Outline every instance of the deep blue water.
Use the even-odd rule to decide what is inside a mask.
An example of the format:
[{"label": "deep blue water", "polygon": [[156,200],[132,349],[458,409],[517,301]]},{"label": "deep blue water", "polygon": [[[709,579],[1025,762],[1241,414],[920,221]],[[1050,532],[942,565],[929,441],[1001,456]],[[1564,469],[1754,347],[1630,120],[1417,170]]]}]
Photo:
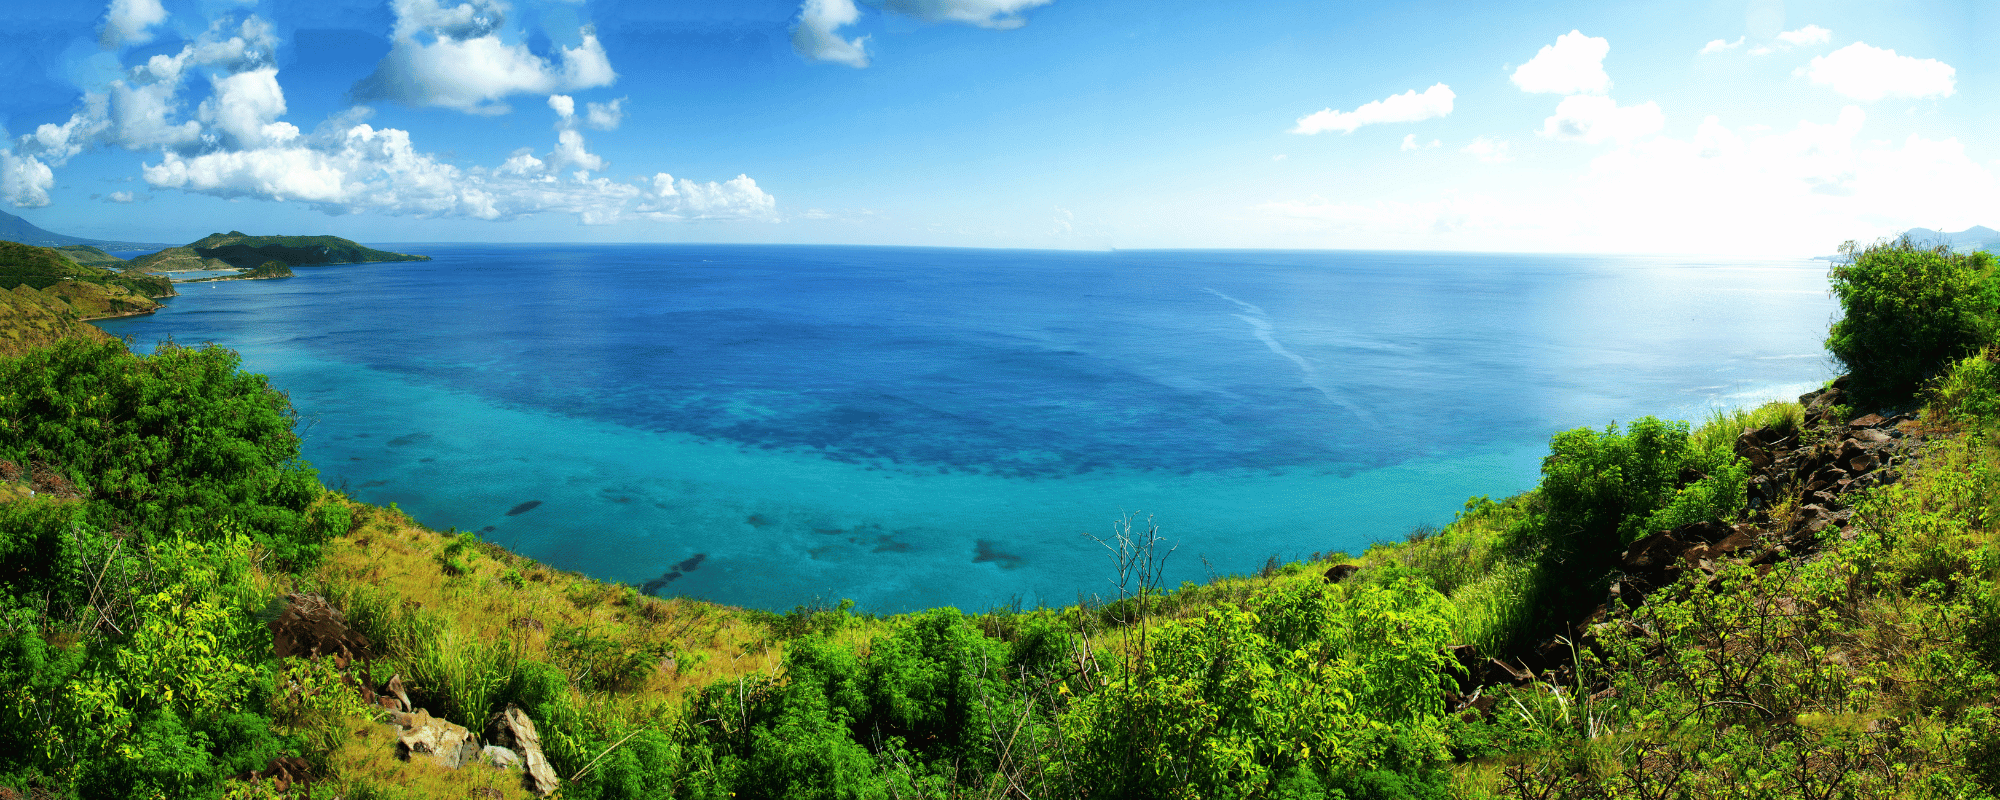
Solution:
[{"label": "deep blue water", "polygon": [[1110,590],[1111,563],[1097,543],[1123,514],[1151,515],[1178,550],[1167,565],[1170,583],[1400,536],[1414,525],[1446,523],[1469,495],[1503,496],[1531,487],[1551,433],[1651,414],[1699,421],[1709,410],[1796,395],[1830,376],[1819,344],[1837,307],[1825,292],[1824,263],[1430,253],[1211,251],[1066,252],[797,246],[388,245],[435,261],[303,268],[291,280],[186,284],[158,315],[100,322],[115,335],[228,345],[290,395],[304,419],[305,453],[328,482],[367,502],[396,503],[430,526],[474,531],[553,565],[675,593],[768,608],[847,597],[875,610],[1069,601]]}]

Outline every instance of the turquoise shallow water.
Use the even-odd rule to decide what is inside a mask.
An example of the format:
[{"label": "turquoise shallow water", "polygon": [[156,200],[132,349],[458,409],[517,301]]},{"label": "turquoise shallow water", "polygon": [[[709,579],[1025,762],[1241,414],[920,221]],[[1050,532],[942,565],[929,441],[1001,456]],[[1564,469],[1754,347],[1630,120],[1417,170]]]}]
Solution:
[{"label": "turquoise shallow water", "polygon": [[1820,262],[1693,262],[1676,259],[1344,252],[1061,252],[750,246],[520,246],[389,244],[434,262],[304,268],[292,280],[190,284],[157,315],[99,323],[140,343],[212,341],[236,349],[299,407],[307,455],[328,482],[372,503],[394,502],[431,526],[467,529],[554,565],[657,590],[767,608],[849,597],[874,610],[1067,602],[1110,590],[1111,560],[1086,534],[1108,536],[1122,514],[1150,515],[1179,547],[1167,566],[1170,582],[1254,569],[1265,561],[1399,537],[1414,525],[1445,523],[1469,495],[1503,496],[1530,487],[1551,432],[1648,414],[1697,419],[1709,410],[1799,394],[1830,374],[1818,344],[1834,311]]}]

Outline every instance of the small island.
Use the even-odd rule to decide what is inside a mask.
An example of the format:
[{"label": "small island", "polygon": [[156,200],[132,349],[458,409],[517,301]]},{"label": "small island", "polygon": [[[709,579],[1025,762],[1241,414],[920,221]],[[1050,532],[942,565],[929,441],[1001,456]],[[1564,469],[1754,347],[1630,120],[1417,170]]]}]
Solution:
[{"label": "small island", "polygon": [[397,253],[369,248],[347,239],[331,236],[251,236],[238,231],[210,235],[185,246],[169,248],[131,260],[126,272],[157,273],[200,271],[238,271],[234,274],[192,279],[196,281],[264,279],[292,276],[291,267],[357,263],[428,261],[430,256]]}]

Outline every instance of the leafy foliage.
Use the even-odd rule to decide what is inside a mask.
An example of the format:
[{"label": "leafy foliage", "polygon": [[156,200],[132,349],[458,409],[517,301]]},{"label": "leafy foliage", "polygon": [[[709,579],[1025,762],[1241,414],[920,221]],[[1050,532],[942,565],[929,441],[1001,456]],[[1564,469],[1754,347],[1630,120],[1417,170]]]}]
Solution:
[{"label": "leafy foliage", "polygon": [[1921,247],[1906,238],[1880,242],[1857,250],[1852,241],[1841,248],[1852,259],[1829,270],[1832,290],[1840,300],[1845,314],[1829,331],[1826,348],[1850,371],[1854,393],[1863,407],[1902,403],[1927,379],[1949,363],[1994,342],[2000,326],[2000,287],[1993,280],[1993,256],[1983,251],[1966,254],[1953,253],[1947,246]]},{"label": "leafy foliage", "polygon": [[210,532],[226,517],[242,522],[259,544],[287,563],[311,562],[320,543],[342,520],[307,513],[324,491],[312,469],[298,459],[299,446],[288,401],[261,376],[240,372],[235,353],[215,346],[192,349],[165,344],[152,356],[131,355],[121,343],[71,341],[0,363],[0,456],[21,464],[44,463],[65,474],[91,500],[87,507],[93,524],[160,537],[175,531]]}]

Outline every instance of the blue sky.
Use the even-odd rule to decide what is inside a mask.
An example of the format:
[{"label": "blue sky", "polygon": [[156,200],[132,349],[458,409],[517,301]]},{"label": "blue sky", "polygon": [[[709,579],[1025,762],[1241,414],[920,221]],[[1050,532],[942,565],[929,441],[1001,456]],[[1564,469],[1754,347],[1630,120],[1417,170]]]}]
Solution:
[{"label": "blue sky", "polygon": [[1078,0],[790,0],[786,2],[193,0],[36,1],[0,8],[0,203],[39,226],[80,236],[180,242],[226,228],[255,233],[331,233],[365,241],[707,241],[1059,248],[1246,247],[1809,255],[1910,227],[2000,226],[1995,65],[1975,33],[2000,30],[2000,4],[1967,2],[1385,3]]}]

